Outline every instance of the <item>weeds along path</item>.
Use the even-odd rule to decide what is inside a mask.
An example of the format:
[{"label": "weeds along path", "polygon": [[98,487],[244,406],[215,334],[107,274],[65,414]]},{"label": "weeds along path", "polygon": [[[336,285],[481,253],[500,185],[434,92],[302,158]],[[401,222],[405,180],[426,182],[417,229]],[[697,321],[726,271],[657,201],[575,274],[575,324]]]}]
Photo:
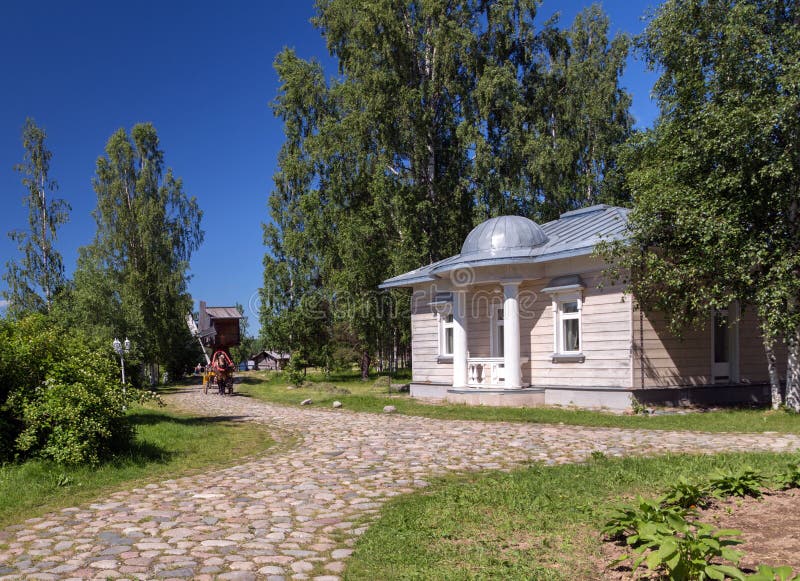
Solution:
[{"label": "weeds along path", "polygon": [[196,385],[168,397],[170,403],[182,409],[209,416],[233,416],[264,423],[297,437],[293,446],[279,444],[275,451],[232,467],[116,493],[101,502],[65,509],[0,531],[0,578],[39,579],[74,578],[306,579],[337,580],[354,543],[388,498],[425,486],[427,477],[448,472],[505,469],[534,461],[555,464],[584,461],[595,450],[610,456],[659,454],[664,452],[791,451],[800,449],[800,435],[721,434],[592,428],[556,425],[439,420],[410,416],[369,414],[277,406],[241,396],[204,395]]}]

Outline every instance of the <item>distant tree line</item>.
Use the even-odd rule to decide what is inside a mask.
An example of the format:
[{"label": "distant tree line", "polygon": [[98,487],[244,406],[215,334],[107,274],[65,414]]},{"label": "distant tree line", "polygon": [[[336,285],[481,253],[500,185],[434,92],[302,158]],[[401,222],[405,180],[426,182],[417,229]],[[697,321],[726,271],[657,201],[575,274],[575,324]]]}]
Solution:
[{"label": "distant tree line", "polygon": [[609,36],[609,20],[597,5],[582,11],[569,28],[561,28],[556,17],[539,24],[536,0],[446,2],[321,0],[314,20],[338,65],[338,75],[328,79],[319,62],[303,60],[287,48],[274,61],[281,85],[272,110],[284,123],[285,138],[270,200],[271,222],[266,225],[261,317],[262,336],[269,347],[292,350],[293,364],[331,367],[359,362],[364,378],[374,364],[392,369],[410,359],[409,296],[402,291],[376,292],[381,280],[457,253],[470,228],[487,218],[504,214],[523,214],[543,223],[565,211],[601,202],[629,204],[619,173],[618,148],[631,135],[630,96],[618,85],[630,44],[625,35]]}]

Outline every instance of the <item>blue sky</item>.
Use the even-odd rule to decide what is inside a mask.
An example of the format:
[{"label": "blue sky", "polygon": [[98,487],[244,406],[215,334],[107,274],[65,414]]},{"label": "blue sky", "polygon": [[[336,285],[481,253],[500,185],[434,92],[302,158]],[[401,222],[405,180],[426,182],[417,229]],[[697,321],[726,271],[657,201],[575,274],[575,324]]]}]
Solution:
[{"label": "blue sky", "polygon": [[[0,28],[0,174],[0,270],[18,251],[4,233],[27,227],[27,214],[22,202],[25,192],[13,165],[22,161],[21,128],[28,115],[47,130],[49,148],[53,153],[51,176],[60,184],[58,195],[72,204],[71,221],[60,229],[58,244],[69,276],[74,270],[79,247],[91,242],[96,227],[91,214],[97,200],[91,186],[96,161],[110,135],[121,126],[129,130],[136,122],[152,122],[158,131],[167,164],[183,181],[186,193],[196,196],[204,213],[205,243],[192,259],[189,289],[195,300],[205,300],[211,305],[244,304],[253,329],[257,324],[257,290],[262,283],[262,223],[270,220],[266,204],[283,137],[281,124],[268,109],[279,84],[271,62],[283,47],[293,47],[301,57],[320,59],[330,77],[337,72],[320,35],[309,22],[314,12],[313,1],[278,2],[233,0],[223,3],[204,1],[148,0],[131,3],[85,0],[79,2],[4,0]],[[651,126],[658,111],[649,96],[656,75],[646,71],[643,63],[631,57],[622,84],[634,95],[632,112],[639,127]],[[611,32],[639,33],[644,25],[642,16],[657,3],[615,0],[601,3],[611,19]],[[579,0],[544,1],[541,14],[560,10],[565,26],[587,2]]]}]

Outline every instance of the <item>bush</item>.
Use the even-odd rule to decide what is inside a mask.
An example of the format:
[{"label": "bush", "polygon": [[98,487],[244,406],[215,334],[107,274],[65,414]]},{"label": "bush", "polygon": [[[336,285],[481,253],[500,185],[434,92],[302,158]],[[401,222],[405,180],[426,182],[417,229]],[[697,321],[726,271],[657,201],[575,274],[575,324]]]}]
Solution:
[{"label": "bush", "polygon": [[14,442],[5,448],[5,458],[23,459],[34,456],[51,459],[63,464],[97,463],[117,446],[130,440],[132,432],[124,413],[125,403],[118,377],[118,369],[109,347],[103,348],[95,341],[77,332],[66,332],[39,314],[14,322],[3,322],[0,331],[0,419],[0,430],[4,431],[5,442]]},{"label": "bush", "polygon": [[292,355],[289,362],[286,367],[285,372],[290,384],[297,387],[301,387],[306,376],[305,369],[307,365],[306,361],[299,357]]},{"label": "bush", "polygon": [[373,388],[383,390],[388,390],[391,384],[392,380],[390,376],[380,376],[373,382],[372,386]]}]

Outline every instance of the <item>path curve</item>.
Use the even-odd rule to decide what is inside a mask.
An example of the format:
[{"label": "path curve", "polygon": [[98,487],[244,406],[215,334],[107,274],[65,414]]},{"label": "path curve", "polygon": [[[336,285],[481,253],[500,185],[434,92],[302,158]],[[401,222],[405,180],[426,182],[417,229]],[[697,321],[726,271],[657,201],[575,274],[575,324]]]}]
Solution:
[{"label": "path curve", "polygon": [[271,405],[242,396],[205,395],[195,386],[168,397],[173,405],[206,415],[238,416],[299,435],[298,445],[270,453],[236,466],[114,493],[106,501],[69,508],[0,531],[0,579],[136,578],[141,579],[317,579],[327,581],[338,579],[356,540],[387,499],[426,485],[426,477],[451,471],[506,469],[530,461],[558,464],[583,461],[595,450],[614,456],[668,452],[791,451],[800,449],[800,437],[794,435],[724,434],[597,428],[535,424],[441,420],[399,415],[383,415]]}]

